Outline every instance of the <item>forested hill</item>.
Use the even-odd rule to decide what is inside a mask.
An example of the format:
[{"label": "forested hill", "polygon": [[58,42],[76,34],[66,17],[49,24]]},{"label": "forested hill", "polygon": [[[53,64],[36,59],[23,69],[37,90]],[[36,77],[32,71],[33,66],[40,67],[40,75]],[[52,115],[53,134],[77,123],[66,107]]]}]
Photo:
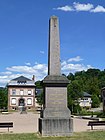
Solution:
[{"label": "forested hill", "polygon": [[[101,88],[105,87],[105,70],[103,71],[102,71],[98,69],[89,69],[86,71],[82,71],[74,73],[76,74],[70,73],[68,74],[67,77],[69,79],[70,83],[69,82],[67,89],[68,87],[68,105],[69,109],[74,103],[75,105],[74,101],[79,100],[77,99],[83,96],[83,92],[86,92],[92,95],[92,107],[98,107],[100,105],[101,97]],[[41,81],[37,81],[36,84],[36,88],[42,88]]]},{"label": "forested hill", "polygon": [[[98,107],[100,102],[101,92],[101,88],[105,87],[105,70],[103,71],[98,70],[100,69],[89,69],[86,71],[82,71],[74,73],[76,74],[68,73],[70,74],[66,77],[70,80],[70,84],[68,86],[68,98],[73,101],[73,100],[77,99],[81,96],[83,96],[80,93],[86,92],[92,95],[92,106],[94,107]],[[70,103],[71,105],[71,100]]]},{"label": "forested hill", "polygon": [[68,73],[70,74],[66,77],[71,81],[71,83],[79,86],[81,90],[81,91],[85,91],[89,93],[90,94],[94,93],[98,95],[100,94],[101,88],[105,87],[105,70],[103,71],[98,70],[100,69],[89,69],[86,71],[82,71],[74,73],[76,74]]}]

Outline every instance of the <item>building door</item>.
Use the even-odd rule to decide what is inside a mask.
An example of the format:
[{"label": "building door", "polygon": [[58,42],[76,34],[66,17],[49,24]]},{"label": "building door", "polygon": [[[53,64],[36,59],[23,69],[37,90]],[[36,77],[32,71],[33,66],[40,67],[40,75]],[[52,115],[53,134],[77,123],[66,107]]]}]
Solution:
[{"label": "building door", "polygon": [[19,101],[19,106],[25,106],[25,100],[22,98],[20,98]]}]

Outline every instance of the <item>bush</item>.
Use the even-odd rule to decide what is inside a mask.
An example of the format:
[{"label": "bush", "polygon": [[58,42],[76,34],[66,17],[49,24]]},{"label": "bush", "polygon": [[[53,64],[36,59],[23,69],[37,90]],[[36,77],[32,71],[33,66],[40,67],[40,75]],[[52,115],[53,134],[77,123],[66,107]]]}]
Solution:
[{"label": "bush", "polygon": [[84,108],[80,111],[80,115],[87,115],[91,115],[89,111],[89,114],[88,113],[86,109]]},{"label": "bush", "polygon": [[92,94],[92,107],[95,108],[99,107],[100,103],[99,97],[98,96],[94,94],[93,96]]},{"label": "bush", "polygon": [[79,104],[75,105],[73,107],[73,114],[75,114],[79,115],[81,110],[81,108]]},{"label": "bush", "polygon": [[80,115],[84,116],[87,115],[93,116],[94,115],[98,116],[102,113],[99,112],[87,111],[86,108],[85,108],[81,109],[81,110],[79,114]]},{"label": "bush", "polygon": [[105,113],[102,112],[96,115],[98,116],[96,117],[105,118]]}]

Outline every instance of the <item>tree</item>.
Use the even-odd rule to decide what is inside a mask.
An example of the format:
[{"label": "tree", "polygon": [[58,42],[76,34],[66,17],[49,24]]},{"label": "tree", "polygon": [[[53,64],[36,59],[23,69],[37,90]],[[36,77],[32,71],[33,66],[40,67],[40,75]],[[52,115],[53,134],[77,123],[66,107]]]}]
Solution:
[{"label": "tree", "polygon": [[73,81],[74,79],[74,75],[71,73],[69,73],[67,77],[69,80]]},{"label": "tree", "polygon": [[72,113],[75,112],[75,113],[79,111],[78,108],[79,110],[79,104],[78,100],[81,96],[82,98],[82,92],[81,87],[77,80],[75,80],[71,82],[68,86],[68,106]]},{"label": "tree", "polygon": [[0,109],[7,108],[8,100],[7,88],[4,88],[0,89]]},{"label": "tree", "polygon": [[[99,99],[101,91],[102,88],[105,87],[105,70],[103,71],[98,70],[100,69],[91,69],[93,68],[89,69],[86,71],[82,71],[74,73],[76,74],[69,73],[67,77],[69,79],[70,83],[67,88],[68,92],[68,108],[69,106],[70,110],[74,110],[74,106],[77,104],[78,106],[78,103],[76,103],[76,99],[77,101],[82,95],[79,93],[86,92],[92,95],[92,99],[93,101],[92,106],[95,107],[97,106],[98,107],[100,103],[99,104],[100,99]],[[41,88],[42,88],[41,83],[41,81],[37,81],[36,83],[36,87]],[[62,74],[65,76],[67,75]]]},{"label": "tree", "polygon": [[68,86],[68,91],[69,95],[73,98],[72,99],[76,100],[76,99],[80,98],[81,94],[82,91],[81,86],[77,80],[75,80],[71,82]]},{"label": "tree", "polygon": [[36,88],[41,89],[42,87],[42,81],[37,81],[35,82]]},{"label": "tree", "polygon": [[38,95],[37,96],[37,102],[39,105],[43,105],[44,103],[44,95],[43,91]]},{"label": "tree", "polygon": [[99,96],[100,98],[101,88],[104,87],[105,87],[105,70],[103,71],[98,70],[100,69],[89,69],[86,71],[82,71],[74,73],[76,74],[68,73],[70,74],[66,77],[72,82],[68,85],[68,104],[69,108],[73,110],[73,106],[75,105],[75,100],[79,98],[80,97],[79,93],[82,92],[86,92],[92,95],[92,98],[93,102],[92,106],[95,107],[100,105],[100,101]]},{"label": "tree", "polygon": [[95,94],[93,94],[92,97],[92,107],[96,108],[99,107],[100,103],[100,101],[97,95]]},{"label": "tree", "polygon": [[95,77],[99,75],[100,71],[99,69],[95,69],[89,68],[91,69],[88,69],[86,73],[88,76]]}]

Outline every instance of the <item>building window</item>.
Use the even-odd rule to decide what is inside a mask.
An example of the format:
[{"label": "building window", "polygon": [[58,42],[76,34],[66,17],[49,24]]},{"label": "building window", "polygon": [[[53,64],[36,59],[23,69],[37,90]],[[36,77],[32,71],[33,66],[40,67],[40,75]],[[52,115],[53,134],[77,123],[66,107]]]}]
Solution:
[{"label": "building window", "polygon": [[84,98],[84,100],[88,100],[88,98]]},{"label": "building window", "polygon": [[12,95],[16,95],[16,89],[12,89]]},{"label": "building window", "polygon": [[17,81],[17,83],[21,85],[22,84],[26,84],[26,81]]},{"label": "building window", "polygon": [[32,93],[32,91],[30,90],[28,90],[28,95],[31,95]]},{"label": "building window", "polygon": [[20,95],[23,95],[24,93],[24,91],[22,90],[20,90]]},{"label": "building window", "polygon": [[29,98],[27,100],[27,105],[32,105],[32,100],[33,99]]},{"label": "building window", "polygon": [[12,105],[16,105],[16,98],[12,98],[11,103]]}]

